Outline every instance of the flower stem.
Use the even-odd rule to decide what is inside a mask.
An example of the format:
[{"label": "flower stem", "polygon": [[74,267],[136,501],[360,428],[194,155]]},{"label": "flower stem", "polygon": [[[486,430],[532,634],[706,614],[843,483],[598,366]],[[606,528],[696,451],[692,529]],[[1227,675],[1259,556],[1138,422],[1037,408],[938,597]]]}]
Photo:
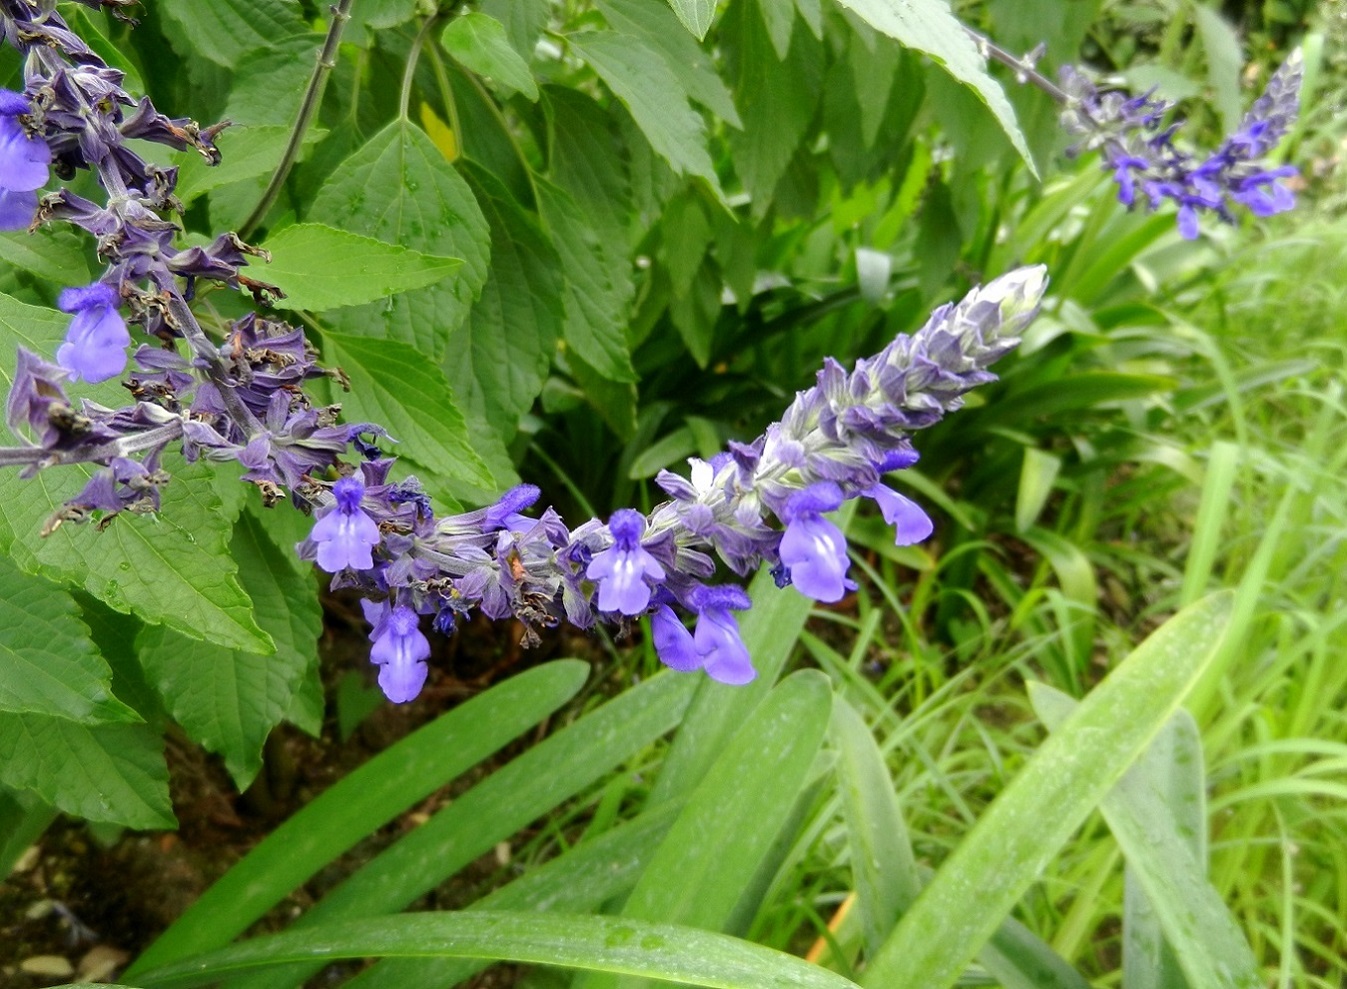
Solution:
[{"label": "flower stem", "polygon": [[246,239],[261,222],[274,204],[299,155],[304,138],[320,105],[327,80],[335,65],[338,46],[346,23],[349,19],[353,0],[340,0],[331,8],[332,22],[302,99],[290,137],[281,159],[259,201],[237,231],[241,238]]}]

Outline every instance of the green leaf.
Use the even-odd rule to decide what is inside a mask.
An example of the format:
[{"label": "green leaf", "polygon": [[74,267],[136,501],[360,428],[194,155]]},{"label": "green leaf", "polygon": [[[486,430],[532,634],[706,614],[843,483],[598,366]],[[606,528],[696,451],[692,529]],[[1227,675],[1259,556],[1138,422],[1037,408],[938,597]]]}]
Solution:
[{"label": "green leaf", "polygon": [[438,283],[461,266],[459,259],[432,256],[321,224],[307,223],[288,226],[268,238],[264,246],[273,256],[265,271],[266,280],[277,285],[286,295],[274,303],[275,308],[320,311],[369,302]]},{"label": "green leaf", "polygon": [[403,342],[438,362],[444,355],[451,333],[461,325],[487,279],[490,250],[489,226],[467,184],[425,133],[401,118],[390,124],[339,166],[318,193],[306,220],[323,223],[435,256],[464,259],[456,277],[433,286],[395,296],[391,301],[346,309],[327,317],[324,323],[340,334]]},{"label": "green leaf", "polygon": [[297,6],[284,0],[214,0],[204,4],[197,0],[160,0],[155,9],[173,23],[174,29],[166,33],[179,49],[184,43],[190,46],[190,53],[204,57],[226,68],[233,68],[239,57],[250,50],[271,45],[292,35],[305,33],[308,28]]},{"label": "green leaf", "polygon": [[[543,865],[531,868],[518,878],[469,905],[468,910],[544,910],[556,913],[597,913],[605,903],[630,890],[672,824],[678,807],[671,804],[628,820],[596,838],[584,840]],[[386,986],[396,986],[400,989],[439,989],[461,983],[491,963],[487,959],[385,959],[346,982],[344,989],[381,989]]]},{"label": "green leaf", "polygon": [[551,0],[481,0],[478,6],[483,13],[493,17],[504,25],[511,45],[526,62],[532,57],[539,37],[548,22],[552,5]]},{"label": "green leaf", "polygon": [[532,406],[546,379],[563,325],[561,262],[544,233],[491,173],[469,164],[466,175],[489,223],[492,247],[490,275],[464,326],[453,336],[451,351],[443,366],[458,400],[483,418],[507,441],[516,433],[520,416]]},{"label": "green leaf", "polygon": [[[372,917],[402,909],[533,820],[559,806],[631,758],[677,724],[696,685],[696,678],[665,672],[631,689],[535,746],[482,781],[348,878],[295,923],[304,927],[343,918]],[[315,968],[310,965],[255,977],[246,982],[248,989],[293,987]]]},{"label": "green leaf", "polygon": [[908,47],[924,53],[941,65],[952,77],[970,88],[991,111],[1007,136],[1034,176],[1037,171],[1012,107],[1000,86],[986,71],[985,61],[979,54],[975,44],[944,0],[837,0],[841,6],[852,11],[872,27]]},{"label": "green leaf", "polygon": [[646,923],[620,918],[484,911],[411,915],[327,924],[318,929],[296,930],[251,941],[197,958],[145,972],[138,980],[148,989],[178,989],[217,982],[231,973],[289,962],[321,963],[341,958],[434,956],[501,959],[652,977],[698,986],[738,989],[749,986],[770,986],[776,989],[854,989],[854,982],[796,957],[732,937],[674,925]]},{"label": "green leaf", "polygon": [[292,124],[239,124],[235,123],[218,138],[223,159],[220,165],[210,166],[195,150],[176,153],[174,160],[180,170],[175,193],[185,206],[217,188],[271,173],[279,162],[293,130]]},{"label": "green leaf", "polygon": [[[1172,762],[1179,731],[1195,738],[1195,725],[1188,713],[1180,710],[1155,742],[1103,800],[1100,809],[1138,883],[1148,899],[1190,989],[1254,989],[1265,984],[1257,962],[1236,920],[1205,876],[1205,865],[1190,846],[1207,825],[1203,814],[1195,832],[1189,819],[1181,827],[1167,787],[1175,770]],[[1035,711],[1055,733],[1079,707],[1070,697],[1042,684],[1029,684]],[[1202,788],[1182,787],[1201,804]],[[1183,746],[1191,761],[1192,745]]]},{"label": "green leaf", "polygon": [[670,6],[684,26],[699,40],[703,40],[714,18],[716,7],[716,0],[668,0]]},{"label": "green leaf", "polygon": [[571,47],[588,62],[629,111],[654,151],[678,173],[703,178],[717,195],[723,197],[706,144],[707,138],[703,118],[688,105],[688,92],[660,55],[637,37],[606,30],[567,36]]},{"label": "green leaf", "polygon": [[[622,917],[680,923],[703,929],[723,929],[770,850],[800,791],[821,744],[828,722],[832,699],[828,678],[816,670],[798,672],[777,685],[744,723],[699,784],[623,906]],[[616,984],[612,979],[589,979],[586,988]],[[644,983],[622,982],[625,989]]]},{"label": "green leaf", "polygon": [[112,672],[91,641],[87,627],[79,619],[79,610],[68,594],[43,579],[22,575],[7,558],[0,557],[0,711],[58,716],[81,722],[117,721],[132,722],[140,720],[136,713],[111,694]]},{"label": "green leaf", "polygon": [[667,8],[657,3],[647,3],[642,0],[597,0],[597,5],[611,28],[625,36],[638,38],[659,56],[685,89],[690,98],[733,127],[743,126],[728,89],[718,74],[710,52],[678,28]]},{"label": "green leaf", "polygon": [[589,95],[564,87],[550,85],[544,89],[548,128],[548,179],[567,192],[588,221],[618,258],[629,238],[634,219],[629,176],[620,132],[612,116]]},{"label": "green leaf", "polygon": [[140,829],[176,827],[168,792],[168,775],[158,731],[146,725],[81,725],[65,719],[32,714],[0,713],[0,783],[17,790],[30,790],[43,801],[73,816]]},{"label": "green leaf", "polygon": [[66,524],[44,539],[39,533],[46,520],[87,482],[91,472],[81,465],[45,471],[28,481],[11,471],[0,472],[0,552],[8,553],[21,570],[82,588],[115,610],[135,614],[150,624],[163,624],[191,638],[257,652],[270,652],[274,645],[252,618],[252,603],[236,579],[237,567],[226,552],[233,525],[247,492],[237,481],[217,489],[209,464],[171,466],[172,480],[162,490],[162,512],[149,516],[123,512],[105,530]]},{"label": "green leaf", "polygon": [[210,751],[219,753],[240,791],[249,786],[261,767],[261,749],[270,731],[286,717],[301,679],[315,657],[317,639],[323,627],[313,581],[298,580],[287,555],[274,545],[250,513],[244,512],[236,525],[230,551],[238,565],[241,584],[254,602],[258,622],[276,644],[275,654],[265,655],[194,643],[179,634],[161,627],[146,628],[139,640],[140,661],[166,708],[193,739]]},{"label": "green leaf", "polygon": [[940,869],[867,968],[863,984],[875,987],[918,985],[926,989],[946,989],[957,981],[966,966],[1047,865],[1155,737],[1216,654],[1230,617],[1232,594],[1211,595],[1173,617],[1130,654],[1078,707],[1071,717],[1042,746],[988,808]]},{"label": "green leaf", "polygon": [[1201,2],[1191,4],[1195,22],[1206,56],[1209,92],[1220,113],[1225,130],[1230,133],[1237,128],[1243,115],[1240,78],[1244,65],[1242,46],[1236,32],[1217,10]]},{"label": "green leaf", "polygon": [[0,233],[0,261],[30,272],[58,286],[83,286],[93,281],[93,275],[89,264],[88,239],[68,229],[45,227],[32,234],[21,231]]},{"label": "green leaf", "polygon": [[611,381],[628,382],[636,380],[626,336],[629,309],[634,292],[628,258],[623,246],[601,236],[590,224],[585,214],[567,193],[542,179],[537,181],[537,194],[540,213],[560,257],[565,311],[564,331],[566,342],[599,374]]},{"label": "green leaf", "polygon": [[[752,9],[758,4],[738,3],[731,11],[739,47],[735,89],[736,103],[746,111],[744,130],[729,135],[731,153],[741,181],[754,199],[754,215],[765,215],[775,188],[793,158],[812,121],[822,90],[824,47],[810,35],[802,33],[793,40],[785,61],[779,59],[761,18]],[[766,5],[779,0],[759,0]]]},{"label": "green leaf", "polygon": [[447,52],[466,68],[479,75],[488,77],[509,90],[517,91],[531,101],[538,100],[538,88],[526,61],[511,46],[507,38],[505,27],[496,19],[480,12],[471,11],[453,19],[441,34],[441,43]]},{"label": "green leaf", "polygon": [[857,711],[839,697],[834,702],[830,735],[833,748],[838,752],[838,781],[849,841],[852,874],[862,921],[867,954],[876,952],[901,915],[915,900],[921,885],[908,832],[888,768],[871,731]]},{"label": "green leaf", "polygon": [[300,885],[351,847],[556,710],[578,691],[588,674],[588,665],[570,660],[549,663],[499,684],[461,704],[385,750],[331,786],[277,828],[213,885],[139,958],[129,973],[187,958],[228,943]]},{"label": "green leaf", "polygon": [[404,445],[403,454],[445,478],[456,479],[485,488],[493,486],[492,476],[475,451],[461,411],[455,403],[449,383],[439,368],[427,362],[419,352],[405,343],[327,332],[323,339],[331,351],[329,363],[340,365],[350,378],[352,391],[343,398],[346,417],[351,421],[373,421],[381,424]]},{"label": "green leaf", "polygon": [[[698,693],[665,760],[651,797],[651,805],[684,797],[698,784],[733,736],[770,691],[791,654],[815,602],[793,589],[780,589],[765,568],[754,577],[748,588],[754,605],[740,617],[741,637],[759,675],[755,681],[743,687],[729,687],[706,678],[699,686]],[[854,510],[854,501],[840,513],[843,532]]]}]

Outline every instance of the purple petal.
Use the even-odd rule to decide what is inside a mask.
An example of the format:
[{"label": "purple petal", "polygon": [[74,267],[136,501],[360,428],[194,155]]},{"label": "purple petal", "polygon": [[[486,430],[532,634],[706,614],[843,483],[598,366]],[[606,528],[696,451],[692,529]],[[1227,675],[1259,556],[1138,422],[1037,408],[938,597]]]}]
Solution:
[{"label": "purple petal", "polygon": [[701,612],[693,637],[698,652],[702,658],[703,666],[707,674],[717,681],[731,685],[744,685],[756,677],[748,652],[741,639],[736,620],[727,612],[719,608]]},{"label": "purple petal", "polygon": [[[73,379],[96,383],[119,375],[125,368],[127,361],[126,349],[131,340],[126,324],[116,309],[109,305],[95,304],[76,308],[64,343],[58,349],[56,356],[57,362],[71,373]],[[62,308],[69,292],[86,290],[67,290],[61,294]]]},{"label": "purple petal", "polygon": [[430,656],[430,643],[419,629],[418,615],[408,607],[399,605],[393,608],[382,625],[382,633],[375,638],[371,653],[371,662],[381,665],[378,681],[387,698],[395,703],[404,703],[412,700],[419,694],[429,671],[424,661]]},{"label": "purple petal", "polygon": [[865,494],[876,501],[886,522],[895,527],[895,543],[900,546],[918,543],[929,537],[933,530],[933,523],[923,509],[915,502],[881,484],[868,489]]},{"label": "purple petal", "polygon": [[781,561],[790,569],[791,582],[805,595],[821,602],[834,602],[840,600],[852,584],[845,577],[850,564],[844,536],[834,523],[815,514],[797,518],[786,527],[779,548]]},{"label": "purple petal", "polygon": [[13,191],[5,188],[0,188],[0,231],[15,231],[26,230],[31,224],[37,211],[38,197],[36,192]]},{"label": "purple petal", "polygon": [[658,657],[667,666],[679,672],[691,672],[701,668],[703,661],[697,650],[693,637],[668,605],[660,605],[651,617],[652,635]]},{"label": "purple petal", "polygon": [[20,192],[32,192],[47,184],[52,153],[45,141],[27,134],[14,116],[0,114],[0,184],[5,188]]}]

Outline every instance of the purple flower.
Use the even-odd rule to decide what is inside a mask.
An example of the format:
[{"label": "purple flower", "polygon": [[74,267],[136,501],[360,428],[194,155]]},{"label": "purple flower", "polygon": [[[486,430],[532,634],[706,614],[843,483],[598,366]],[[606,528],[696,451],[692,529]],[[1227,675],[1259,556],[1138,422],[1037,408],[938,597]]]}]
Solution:
[{"label": "purple flower", "polygon": [[667,666],[679,672],[691,672],[701,668],[703,660],[698,653],[693,637],[669,605],[661,603],[651,617],[652,636],[658,657]]},{"label": "purple flower", "polygon": [[756,677],[748,652],[741,639],[738,626],[730,611],[747,609],[752,604],[744,589],[734,585],[723,585],[714,587],[700,586],[694,589],[690,601],[700,614],[692,638],[702,666],[708,675],[717,681],[731,685],[744,685]]},{"label": "purple flower", "polygon": [[316,560],[319,566],[327,572],[336,573],[348,567],[357,570],[368,570],[374,567],[371,550],[381,542],[381,536],[377,524],[360,506],[365,487],[358,478],[348,477],[337,481],[333,488],[337,503],[314,526],[310,537],[317,546]]},{"label": "purple flower", "polygon": [[387,602],[376,603],[361,601],[365,616],[374,626],[370,636],[372,642],[371,661],[381,667],[378,677],[379,684],[388,699],[396,703],[403,703],[413,700],[419,693],[427,677],[428,669],[425,662],[430,656],[430,643],[419,628],[419,620],[415,611],[403,605],[392,606]]},{"label": "purple flower", "polygon": [[57,350],[56,361],[71,374],[72,379],[96,383],[120,374],[127,364],[126,348],[131,340],[126,324],[117,309],[119,298],[115,288],[100,282],[84,288],[69,288],[61,292],[58,302],[60,310],[74,315],[64,342]]},{"label": "purple flower", "polygon": [[610,519],[609,528],[614,540],[613,546],[594,555],[586,570],[586,577],[598,581],[598,610],[634,616],[643,613],[649,605],[652,589],[645,579],[664,580],[665,570],[639,542],[647,523],[643,514],[631,509],[619,509]]},{"label": "purple flower", "polygon": [[779,549],[781,562],[789,568],[791,582],[805,595],[822,602],[839,601],[847,591],[856,585],[845,577],[849,566],[845,538],[836,525],[823,517],[821,513],[836,510],[844,500],[840,486],[832,482],[819,482],[787,498],[782,517],[786,525]]},{"label": "purple flower", "polygon": [[922,541],[929,537],[933,530],[933,523],[923,509],[913,501],[882,484],[877,484],[863,493],[877,502],[883,517],[888,524],[895,527],[895,544],[901,546],[911,545]]},{"label": "purple flower", "polygon": [[52,153],[45,141],[26,132],[18,117],[31,111],[28,101],[22,94],[0,89],[0,230],[23,230],[31,224],[37,208],[36,190],[47,184]]}]

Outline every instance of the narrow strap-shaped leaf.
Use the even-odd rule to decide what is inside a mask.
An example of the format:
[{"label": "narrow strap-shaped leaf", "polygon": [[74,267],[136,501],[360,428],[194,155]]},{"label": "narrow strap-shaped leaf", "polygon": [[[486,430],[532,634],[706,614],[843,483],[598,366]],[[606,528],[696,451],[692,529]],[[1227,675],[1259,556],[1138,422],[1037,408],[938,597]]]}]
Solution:
[{"label": "narrow strap-shaped leaf", "polygon": [[[688,924],[707,929],[723,929],[768,854],[804,783],[828,724],[832,695],[827,677],[817,671],[799,671],[778,685],[740,728],[694,792],[625,904],[623,917]],[[617,983],[605,978],[590,978],[583,983],[590,989]],[[622,980],[622,989],[634,989],[643,983]]]},{"label": "narrow strap-shaped leaf", "polygon": [[485,958],[555,965],[642,976],[719,989],[770,987],[774,989],[855,989],[852,981],[790,955],[728,936],[675,925],[646,923],[625,918],[486,911],[466,911],[408,915],[341,922],[259,938],[210,954],[143,973],[138,980],[145,989],[180,989],[212,983],[232,973],[289,962],[307,962],[376,956]]},{"label": "narrow strap-shaped leaf", "polygon": [[167,963],[226,944],[307,879],[354,844],[551,713],[573,696],[585,679],[588,667],[576,660],[550,663],[515,677],[466,702],[386,750],[341,780],[287,820],[211,887],[127,970],[132,974],[151,965]]},{"label": "narrow strap-shaped leaf", "polygon": [[[371,917],[400,910],[528,824],[581,792],[675,726],[683,713],[697,681],[690,676],[668,673],[657,676],[598,708],[496,771],[351,876],[295,923],[299,928],[346,918]],[[294,986],[319,966],[311,965],[259,973],[243,981],[251,989]]]},{"label": "narrow strap-shaped leaf", "polygon": [[1203,672],[1219,644],[1230,616],[1231,595],[1223,593],[1207,597],[1173,617],[1136,649],[1081,704],[1058,732],[1054,733],[992,804],[941,868],[874,959],[862,982],[875,989],[907,985],[941,989],[954,985],[968,963],[1049,862],[1156,735]]},{"label": "narrow strap-shaped leaf", "polygon": [[[597,912],[606,902],[629,891],[640,876],[676,818],[680,805],[671,803],[643,813],[591,841],[587,841],[471,904],[470,910],[539,910],[576,914]],[[386,958],[348,981],[342,989],[381,989],[390,985],[403,989],[438,989],[460,983],[492,963],[489,959],[435,958]]]},{"label": "narrow strap-shaped leaf", "polygon": [[[1200,820],[1197,835],[1192,832],[1194,809],[1201,813],[1202,800],[1191,801],[1191,787],[1182,787],[1174,794],[1172,763],[1176,752],[1191,760],[1193,746],[1175,742],[1184,728],[1172,727],[1124,777],[1102,803],[1101,810],[1155,916],[1191,989],[1253,989],[1264,984],[1258,964],[1234,917],[1205,878],[1200,836],[1206,820]],[[1071,699],[1043,685],[1034,684],[1031,694],[1035,709],[1051,729],[1060,726],[1076,707]],[[1190,739],[1196,731],[1190,715],[1179,711],[1172,724],[1186,725]],[[1153,960],[1158,968],[1165,966],[1162,952]]]}]

